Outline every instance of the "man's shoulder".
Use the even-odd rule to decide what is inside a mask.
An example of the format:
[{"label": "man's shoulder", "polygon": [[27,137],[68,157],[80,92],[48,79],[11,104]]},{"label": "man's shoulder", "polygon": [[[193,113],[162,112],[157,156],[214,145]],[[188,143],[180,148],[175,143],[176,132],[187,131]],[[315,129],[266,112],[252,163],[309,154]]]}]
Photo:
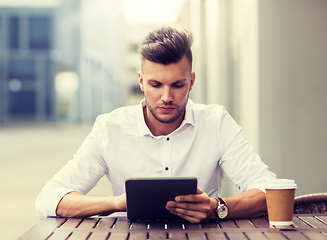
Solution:
[{"label": "man's shoulder", "polygon": [[224,106],[217,104],[207,104],[195,103],[192,101],[188,102],[190,103],[194,116],[197,116],[202,118],[205,117],[221,117],[227,113],[227,112]]},{"label": "man's shoulder", "polygon": [[117,108],[108,113],[106,113],[102,114],[97,117],[97,121],[103,123],[109,123],[122,124],[127,121],[129,122],[135,120],[136,118],[136,113],[140,107],[139,105],[134,105],[130,106],[125,106]]}]

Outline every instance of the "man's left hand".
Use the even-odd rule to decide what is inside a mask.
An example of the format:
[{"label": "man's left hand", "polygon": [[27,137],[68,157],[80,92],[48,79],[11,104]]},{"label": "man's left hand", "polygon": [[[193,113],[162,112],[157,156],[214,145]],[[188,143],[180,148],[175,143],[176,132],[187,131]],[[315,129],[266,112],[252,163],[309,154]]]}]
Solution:
[{"label": "man's left hand", "polygon": [[166,209],[170,211],[173,214],[177,215],[186,220],[192,223],[199,223],[208,220],[216,218],[215,208],[217,207],[218,203],[214,198],[210,198],[207,194],[199,189],[198,188],[196,194],[189,195],[177,196],[174,201],[168,201],[166,205]]}]

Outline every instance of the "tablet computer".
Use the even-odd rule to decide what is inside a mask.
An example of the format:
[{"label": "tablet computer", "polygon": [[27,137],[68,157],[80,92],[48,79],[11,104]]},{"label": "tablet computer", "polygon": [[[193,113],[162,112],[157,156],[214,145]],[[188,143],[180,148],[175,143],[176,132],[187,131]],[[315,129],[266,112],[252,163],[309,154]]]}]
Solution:
[{"label": "tablet computer", "polygon": [[186,177],[181,178],[132,178],[125,181],[126,192],[127,218],[130,220],[183,220],[178,216],[170,213],[165,207],[167,202],[175,199],[176,196],[182,195],[195,194],[197,189],[197,178],[193,177]]}]

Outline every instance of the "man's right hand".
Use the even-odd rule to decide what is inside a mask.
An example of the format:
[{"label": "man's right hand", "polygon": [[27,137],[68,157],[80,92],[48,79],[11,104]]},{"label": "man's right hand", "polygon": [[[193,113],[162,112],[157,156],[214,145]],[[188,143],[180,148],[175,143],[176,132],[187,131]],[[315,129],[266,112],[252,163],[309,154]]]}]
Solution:
[{"label": "man's right hand", "polygon": [[115,212],[119,212],[126,211],[126,194],[124,193],[120,195],[116,196],[91,196],[85,195],[75,191],[74,191],[67,194],[62,198],[57,207],[56,214],[61,217],[85,217],[102,214],[103,215],[110,214]]}]

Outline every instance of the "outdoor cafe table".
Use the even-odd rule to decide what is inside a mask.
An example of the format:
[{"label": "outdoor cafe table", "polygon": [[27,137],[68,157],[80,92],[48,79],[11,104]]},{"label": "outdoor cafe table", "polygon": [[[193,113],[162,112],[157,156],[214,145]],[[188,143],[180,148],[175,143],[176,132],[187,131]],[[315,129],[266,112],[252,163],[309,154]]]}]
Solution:
[{"label": "outdoor cafe table", "polygon": [[305,239],[327,239],[327,213],[325,214],[295,214],[293,218],[294,225],[287,229],[279,229],[269,227],[269,223],[266,217],[217,221],[213,221],[200,224],[191,224],[187,222],[178,221],[160,222],[155,221],[149,222],[134,222],[128,221],[126,217],[120,217],[76,218],[48,218],[41,221],[22,236],[18,240],[30,239],[35,240],[65,240],[85,239],[90,240],[94,239],[99,240],[106,239],[110,240],[119,239],[133,240],[160,239],[164,240],[169,239],[188,240],[235,239],[239,240],[246,239],[294,239],[298,240]]}]

